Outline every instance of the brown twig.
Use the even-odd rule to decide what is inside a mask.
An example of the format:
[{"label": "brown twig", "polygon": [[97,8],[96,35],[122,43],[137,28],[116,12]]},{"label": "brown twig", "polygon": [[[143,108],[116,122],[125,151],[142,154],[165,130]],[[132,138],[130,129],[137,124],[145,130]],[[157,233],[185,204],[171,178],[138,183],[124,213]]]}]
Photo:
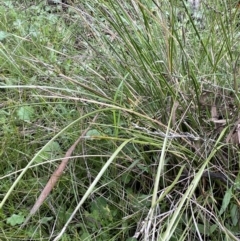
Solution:
[{"label": "brown twig", "polygon": [[[58,180],[62,174],[72,154],[76,147],[86,134],[89,129],[90,129],[91,123],[88,128],[84,130],[80,137],[76,140],[74,144],[70,147],[66,153],[64,159],[63,157],[62,161],[58,167],[51,176],[49,180],[41,193],[38,198],[27,217],[21,227],[25,226],[29,220],[38,210],[53,188],[56,184]],[[96,121],[98,114],[93,118],[92,123],[93,123]]]}]

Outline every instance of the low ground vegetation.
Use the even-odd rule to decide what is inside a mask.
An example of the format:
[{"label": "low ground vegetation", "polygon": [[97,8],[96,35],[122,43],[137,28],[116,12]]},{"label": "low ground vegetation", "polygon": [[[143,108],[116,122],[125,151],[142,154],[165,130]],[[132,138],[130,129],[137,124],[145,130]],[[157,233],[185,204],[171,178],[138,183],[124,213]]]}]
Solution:
[{"label": "low ground vegetation", "polygon": [[1,3],[0,42],[0,141],[1,147],[0,240],[99,240],[128,240],[240,240],[239,188],[239,145],[240,141],[239,98],[240,65],[239,24],[239,13],[237,1],[202,1],[200,8],[196,10],[184,1],[111,1],[98,0],[84,1],[9,1]]}]

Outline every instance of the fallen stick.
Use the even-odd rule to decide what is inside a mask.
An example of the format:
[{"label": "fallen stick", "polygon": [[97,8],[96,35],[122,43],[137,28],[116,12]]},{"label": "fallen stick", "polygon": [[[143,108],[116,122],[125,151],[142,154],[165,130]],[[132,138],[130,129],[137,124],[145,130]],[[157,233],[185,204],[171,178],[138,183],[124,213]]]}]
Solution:
[{"label": "fallen stick", "polygon": [[54,172],[51,176],[49,180],[41,193],[38,198],[34,205],[30,211],[24,222],[21,226],[21,228],[25,226],[33,215],[36,213],[47,197],[56,184],[58,180],[62,174],[72,154],[76,147],[86,134],[87,132],[90,128],[91,124],[95,122],[97,118],[98,115],[96,115],[93,119],[91,123],[87,129],[85,129],[81,135],[70,148],[69,148],[57,169]]}]

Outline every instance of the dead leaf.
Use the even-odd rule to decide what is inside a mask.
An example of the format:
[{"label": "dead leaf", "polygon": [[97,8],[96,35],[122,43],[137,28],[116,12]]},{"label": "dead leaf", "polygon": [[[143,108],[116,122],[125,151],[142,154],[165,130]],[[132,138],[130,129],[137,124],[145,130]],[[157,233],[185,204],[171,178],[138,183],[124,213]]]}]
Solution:
[{"label": "dead leaf", "polygon": [[[90,128],[91,124],[87,129],[85,129],[81,135],[69,149],[66,153],[64,159],[63,157],[62,161],[58,167],[51,176],[49,180],[41,193],[38,198],[31,210],[29,214],[21,227],[25,226],[31,217],[36,213],[47,197],[56,184],[58,180],[61,176],[72,154],[76,147],[82,139],[83,139],[87,132]],[[98,115],[96,115],[93,119],[92,123],[94,123],[96,120]]]}]

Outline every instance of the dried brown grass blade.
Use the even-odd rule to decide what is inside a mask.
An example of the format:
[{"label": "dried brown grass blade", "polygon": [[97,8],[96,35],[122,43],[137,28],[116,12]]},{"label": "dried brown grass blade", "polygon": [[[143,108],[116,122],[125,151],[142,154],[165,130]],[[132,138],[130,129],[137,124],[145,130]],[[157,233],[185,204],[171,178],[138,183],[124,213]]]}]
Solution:
[{"label": "dried brown grass blade", "polygon": [[176,112],[178,108],[179,104],[178,100],[177,102],[176,100],[173,105],[173,109],[172,114],[173,112],[172,117],[172,125],[175,126],[176,122]]},{"label": "dried brown grass blade", "polygon": [[227,136],[226,139],[226,143],[228,143],[237,144],[238,145],[240,141],[239,137],[240,137],[239,129],[240,123],[240,119],[238,119],[235,123],[231,130]]},{"label": "dried brown grass blade", "polygon": [[49,180],[41,193],[38,198],[31,210],[25,221],[22,226],[22,227],[26,225],[29,220],[38,210],[53,188],[56,184],[58,180],[61,176],[72,154],[76,147],[86,134],[87,132],[90,128],[91,124],[95,122],[97,118],[98,115],[96,115],[93,119],[91,123],[87,129],[85,129],[81,135],[75,142],[68,150],[65,155],[65,156],[62,160],[62,161],[58,167],[51,176]]},{"label": "dried brown grass blade", "polygon": [[213,121],[218,119],[218,115],[216,106],[211,106],[211,117]]},{"label": "dried brown grass blade", "polygon": [[237,131],[236,129],[237,133],[237,137],[238,135],[237,142],[238,146],[240,143],[240,124],[237,125]]}]

